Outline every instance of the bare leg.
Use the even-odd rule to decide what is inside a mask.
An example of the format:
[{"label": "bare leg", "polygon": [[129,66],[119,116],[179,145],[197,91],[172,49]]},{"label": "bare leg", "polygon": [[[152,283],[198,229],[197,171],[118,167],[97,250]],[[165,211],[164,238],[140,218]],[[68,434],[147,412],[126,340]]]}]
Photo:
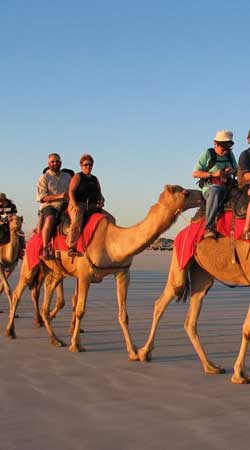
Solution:
[{"label": "bare leg", "polygon": [[55,220],[54,216],[47,216],[44,222],[43,229],[42,227],[42,232],[43,248],[49,247],[48,246],[50,240],[51,234],[51,232],[53,227],[54,221]]},{"label": "bare leg", "polygon": [[169,274],[166,285],[161,295],[155,302],[153,317],[151,328],[148,338],[145,344],[142,348],[138,350],[138,356],[140,361],[149,361],[151,357],[151,353],[153,349],[154,344],[154,340],[156,331],[159,321],[167,307],[175,297],[180,295],[183,291],[185,284],[187,273],[187,271],[180,271],[177,256],[174,248]]},{"label": "bare leg", "polygon": [[242,340],[240,350],[234,366],[234,373],[231,379],[232,383],[241,384],[250,383],[250,376],[247,374],[245,366],[245,359],[247,350],[250,340],[250,306],[249,308],[243,325],[242,334]]},{"label": "bare leg", "polygon": [[123,332],[127,350],[129,359],[132,360],[138,360],[137,350],[133,343],[129,332],[128,323],[128,318],[126,309],[126,305],[127,293],[130,280],[130,274],[128,270],[124,272],[119,272],[115,275],[116,279],[117,290],[118,312],[118,319]]},{"label": "bare leg", "polygon": [[201,344],[198,333],[197,327],[197,323],[201,309],[203,299],[206,294],[212,285],[214,280],[212,276],[210,275],[195,263],[192,266],[190,270],[191,282],[191,296],[189,309],[187,315],[184,326],[185,330],[199,357],[203,366],[205,373],[210,374],[218,374],[225,373],[225,370],[219,366],[217,366],[212,362],[207,359],[205,352]]},{"label": "bare leg", "polygon": [[[247,207],[246,218],[243,231],[243,236],[245,239],[249,239],[250,237],[250,202],[249,202]],[[248,195],[249,197],[250,190],[248,190]]]}]

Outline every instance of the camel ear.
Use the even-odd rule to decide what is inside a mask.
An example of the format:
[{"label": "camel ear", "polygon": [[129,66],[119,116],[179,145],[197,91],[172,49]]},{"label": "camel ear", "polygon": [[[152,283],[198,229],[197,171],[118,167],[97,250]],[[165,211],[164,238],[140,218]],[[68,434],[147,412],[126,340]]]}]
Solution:
[{"label": "camel ear", "polygon": [[176,186],[174,185],[165,185],[164,187],[164,191],[166,191],[172,194],[173,193],[174,193],[176,189],[175,190]]},{"label": "camel ear", "polygon": [[180,192],[181,193],[185,193],[183,194],[188,195],[189,191],[187,189],[183,189],[181,186],[177,185],[165,185],[164,188],[165,191],[167,191],[172,194]]}]

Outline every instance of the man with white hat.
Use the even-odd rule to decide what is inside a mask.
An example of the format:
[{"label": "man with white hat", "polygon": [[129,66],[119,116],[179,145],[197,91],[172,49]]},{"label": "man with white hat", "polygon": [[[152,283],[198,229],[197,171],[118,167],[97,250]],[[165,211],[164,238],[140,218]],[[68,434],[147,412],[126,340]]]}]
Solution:
[{"label": "man with white hat", "polygon": [[[238,184],[239,187],[242,188],[248,184],[248,188],[250,184],[250,146],[249,148],[241,152],[239,159],[238,166],[237,178]],[[247,210],[246,219],[243,232],[243,237],[246,239],[250,239],[250,204],[249,202]],[[247,140],[248,144],[250,144],[250,130],[248,131]],[[250,188],[248,191],[248,195],[250,195]]]},{"label": "man with white hat", "polygon": [[201,154],[195,166],[192,174],[194,178],[200,178],[199,186],[202,188],[203,195],[206,201],[206,218],[204,238],[216,238],[216,219],[218,214],[221,210],[224,201],[228,191],[228,187],[237,170],[237,163],[234,155],[231,149],[234,144],[233,139],[233,132],[226,130],[219,130],[214,137],[214,147],[208,149]]}]

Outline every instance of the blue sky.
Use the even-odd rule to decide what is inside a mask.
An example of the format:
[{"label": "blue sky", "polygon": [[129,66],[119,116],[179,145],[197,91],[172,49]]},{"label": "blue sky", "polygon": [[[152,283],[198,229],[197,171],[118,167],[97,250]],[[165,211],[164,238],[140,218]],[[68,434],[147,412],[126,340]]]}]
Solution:
[{"label": "blue sky", "polygon": [[[250,75],[249,40],[250,8],[248,1],[149,1],[112,0],[88,1],[3,1],[0,6],[0,131],[1,178],[0,189],[13,199],[24,217],[26,232],[36,224],[38,205],[35,200],[36,182],[47,162],[47,155],[54,151],[60,153],[64,166],[78,171],[80,154],[90,152],[95,160],[94,173],[99,178],[106,201],[105,207],[116,216],[119,226],[130,226],[144,218],[150,206],[156,201],[165,184],[180,184],[186,187],[196,187],[191,175],[196,160],[201,152],[212,145],[215,132],[220,129],[229,129],[234,132],[236,157],[246,146],[246,134],[250,127],[249,106],[249,83]],[[171,238],[185,223],[181,218],[177,225],[166,233]]]}]

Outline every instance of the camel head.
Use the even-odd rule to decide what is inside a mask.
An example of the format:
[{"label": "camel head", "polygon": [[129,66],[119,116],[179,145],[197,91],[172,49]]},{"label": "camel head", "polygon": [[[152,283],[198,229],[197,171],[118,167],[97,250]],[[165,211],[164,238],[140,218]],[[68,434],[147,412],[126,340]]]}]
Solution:
[{"label": "camel head", "polygon": [[159,198],[159,203],[169,209],[176,213],[181,210],[184,211],[188,209],[199,207],[203,203],[203,198],[200,190],[184,189],[183,187],[176,185],[165,185],[164,189]]},{"label": "camel head", "polygon": [[23,221],[23,217],[15,214],[14,214],[10,216],[9,217],[9,221],[10,231],[19,232],[21,229]]}]

